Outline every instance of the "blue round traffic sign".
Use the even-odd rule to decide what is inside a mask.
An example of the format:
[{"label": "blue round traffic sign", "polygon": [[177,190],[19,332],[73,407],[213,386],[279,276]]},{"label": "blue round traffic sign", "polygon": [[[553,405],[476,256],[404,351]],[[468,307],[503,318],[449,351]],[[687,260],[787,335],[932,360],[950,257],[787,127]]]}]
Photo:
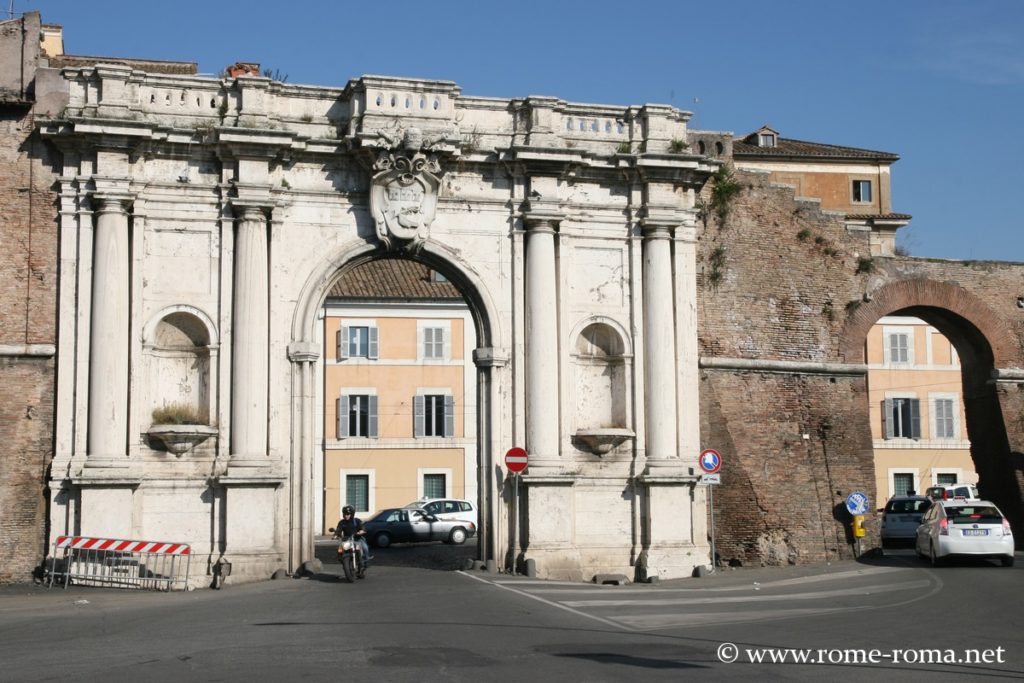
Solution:
[{"label": "blue round traffic sign", "polygon": [[706,449],[701,452],[698,462],[699,467],[706,473],[711,474],[719,472],[722,462],[720,454],[716,451],[712,449]]},{"label": "blue round traffic sign", "polygon": [[848,496],[846,500],[846,506],[851,515],[865,515],[868,509],[869,499],[865,493],[859,491],[855,491]]}]

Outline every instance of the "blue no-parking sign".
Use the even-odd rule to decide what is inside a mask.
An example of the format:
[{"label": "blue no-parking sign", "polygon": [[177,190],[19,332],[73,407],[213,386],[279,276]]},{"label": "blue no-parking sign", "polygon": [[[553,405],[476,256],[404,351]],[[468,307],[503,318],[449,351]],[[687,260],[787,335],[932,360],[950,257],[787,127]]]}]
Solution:
[{"label": "blue no-parking sign", "polygon": [[846,500],[846,506],[851,515],[863,515],[867,513],[869,501],[868,496],[864,493],[859,491],[855,491],[848,496]]}]

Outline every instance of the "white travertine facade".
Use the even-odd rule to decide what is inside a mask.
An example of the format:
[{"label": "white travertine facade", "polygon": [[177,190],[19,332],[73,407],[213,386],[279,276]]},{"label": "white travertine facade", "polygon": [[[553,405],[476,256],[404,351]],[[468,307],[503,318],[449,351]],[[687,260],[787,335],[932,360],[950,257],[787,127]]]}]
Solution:
[{"label": "white travertine facade", "polygon": [[[551,98],[493,99],[466,97],[450,82],[365,76],[341,88],[296,86],[250,76],[231,79],[146,73],[118,64],[63,69],[69,106],[40,125],[42,134],[62,152],[60,333],[56,455],[51,476],[51,532],[192,542],[195,585],[222,560],[232,562],[232,580],[261,579],[312,559],[317,503],[322,363],[318,317],[331,286],[346,269],[385,254],[403,253],[445,273],[465,295],[476,331],[478,489],[481,507],[480,556],[506,567],[533,558],[541,577],[588,579],[601,572],[678,578],[709,562],[704,491],[693,472],[698,452],[695,194],[720,162],[691,152],[688,113],[664,106],[620,107],[574,104]],[[523,478],[519,539],[512,541],[511,494],[501,456],[514,445],[531,452],[531,466]],[[183,403],[195,414],[194,425],[154,426],[153,409]]]}]

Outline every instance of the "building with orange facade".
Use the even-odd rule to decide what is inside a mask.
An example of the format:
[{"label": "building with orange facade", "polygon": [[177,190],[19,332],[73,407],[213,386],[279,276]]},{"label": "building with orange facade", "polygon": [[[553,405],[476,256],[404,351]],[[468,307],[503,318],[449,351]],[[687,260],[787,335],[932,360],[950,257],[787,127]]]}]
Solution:
[{"label": "building with orange facade", "polygon": [[323,369],[324,403],[322,480],[321,529],[331,526],[341,517],[341,507],[350,503],[362,516],[384,508],[401,506],[421,497],[451,497],[476,500],[475,378],[471,356],[476,341],[469,310],[457,289],[436,271],[408,259],[383,259],[362,265],[346,274],[330,291],[324,307],[323,327],[325,358]]},{"label": "building with orange facade", "polygon": [[922,494],[928,486],[946,483],[965,482],[975,483],[979,480],[971,457],[962,396],[962,371],[958,354],[949,340],[933,327],[920,319],[908,316],[885,316],[872,328],[867,338],[868,384],[871,428],[875,457],[876,495],[879,506],[890,497],[915,491]]}]

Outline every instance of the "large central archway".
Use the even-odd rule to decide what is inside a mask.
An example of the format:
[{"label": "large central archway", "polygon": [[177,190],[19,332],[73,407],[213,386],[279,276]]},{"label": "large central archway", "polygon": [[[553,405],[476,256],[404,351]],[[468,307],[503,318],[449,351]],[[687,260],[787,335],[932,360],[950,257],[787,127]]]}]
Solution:
[{"label": "large central archway", "polygon": [[323,363],[323,354],[317,330],[317,318],[333,285],[352,270],[375,259],[397,256],[411,258],[443,274],[461,293],[470,311],[476,338],[472,361],[476,369],[476,412],[477,464],[476,473],[479,507],[479,555],[482,560],[495,559],[505,552],[501,531],[503,515],[498,503],[498,492],[503,476],[495,458],[501,436],[500,422],[494,412],[504,385],[507,356],[496,341],[503,339],[492,299],[475,271],[442,245],[428,240],[415,254],[394,254],[363,242],[343,245],[314,264],[295,309],[289,355],[292,365],[292,408],[291,499],[292,519],[289,537],[289,563],[293,568],[314,557],[315,511],[315,462],[321,456],[316,443],[318,407],[323,399],[316,364]]}]

